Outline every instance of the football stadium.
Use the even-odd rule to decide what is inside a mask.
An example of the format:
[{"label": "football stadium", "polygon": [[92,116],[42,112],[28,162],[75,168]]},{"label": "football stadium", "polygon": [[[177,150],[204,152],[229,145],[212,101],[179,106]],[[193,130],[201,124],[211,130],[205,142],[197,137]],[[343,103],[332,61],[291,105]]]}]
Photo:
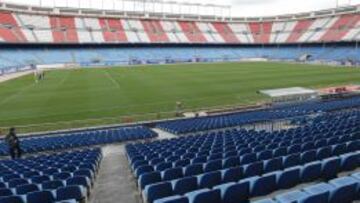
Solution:
[{"label": "football stadium", "polygon": [[191,1],[139,0],[1,0],[0,5],[0,203],[360,203],[360,0],[319,0],[315,1],[257,0]]}]

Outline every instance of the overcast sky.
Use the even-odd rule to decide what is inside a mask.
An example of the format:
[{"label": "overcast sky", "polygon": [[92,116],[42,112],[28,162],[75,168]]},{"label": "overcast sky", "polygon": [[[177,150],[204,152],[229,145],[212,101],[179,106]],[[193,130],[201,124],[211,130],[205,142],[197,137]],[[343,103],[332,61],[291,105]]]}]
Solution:
[{"label": "overcast sky", "polygon": [[[285,14],[310,11],[333,8],[337,5],[337,1],[339,6],[345,6],[351,4],[353,5],[360,4],[360,0],[175,0],[179,2],[186,2],[206,4],[219,4],[232,6],[232,10],[231,12],[232,16],[264,16]],[[121,0],[0,0],[1,1],[14,2],[26,4],[37,4],[41,3],[46,6],[63,6],[61,7],[70,6],[76,6],[98,8],[112,8],[114,7],[121,10],[122,6]],[[183,12],[189,12],[191,13],[196,12],[195,8],[189,9],[183,8]],[[204,9],[202,13],[209,13],[214,12]],[[127,7],[133,8],[133,6],[129,5]],[[139,5],[134,7],[139,8]],[[176,10],[171,12],[177,12]],[[220,14],[220,11],[216,12]]]}]

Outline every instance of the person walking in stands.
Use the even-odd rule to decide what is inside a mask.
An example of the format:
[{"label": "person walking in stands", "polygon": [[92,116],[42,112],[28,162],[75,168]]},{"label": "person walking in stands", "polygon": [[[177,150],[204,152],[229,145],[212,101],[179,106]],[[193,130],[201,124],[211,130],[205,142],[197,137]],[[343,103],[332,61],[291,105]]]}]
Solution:
[{"label": "person walking in stands", "polygon": [[20,147],[20,141],[16,134],[16,132],[15,128],[10,128],[10,130],[8,134],[7,134],[5,138],[5,142],[6,142],[9,148],[9,152],[12,159],[19,158],[21,158],[22,152],[21,148]]}]

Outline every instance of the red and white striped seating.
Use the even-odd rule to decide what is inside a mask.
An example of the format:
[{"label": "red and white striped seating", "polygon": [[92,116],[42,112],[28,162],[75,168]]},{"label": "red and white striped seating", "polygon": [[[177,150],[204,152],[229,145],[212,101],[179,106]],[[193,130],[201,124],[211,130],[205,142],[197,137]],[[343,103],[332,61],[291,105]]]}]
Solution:
[{"label": "red and white striped seating", "polygon": [[30,14],[4,11],[0,11],[0,42],[15,43],[185,43],[183,44],[191,43],[202,44],[206,43],[227,44],[258,44],[291,43],[333,42],[348,41],[356,41],[360,40],[360,13],[294,20],[254,22],[222,22],[188,21],[153,19],[125,19],[102,17],[97,18],[93,17]]}]

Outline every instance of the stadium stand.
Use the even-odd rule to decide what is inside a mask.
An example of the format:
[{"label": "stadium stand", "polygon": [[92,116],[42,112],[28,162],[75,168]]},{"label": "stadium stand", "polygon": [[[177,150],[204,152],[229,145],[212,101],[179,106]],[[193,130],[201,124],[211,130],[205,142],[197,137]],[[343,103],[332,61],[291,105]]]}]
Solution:
[{"label": "stadium stand", "polygon": [[[275,16],[271,18],[254,18],[208,19],[201,16],[197,19],[193,17],[174,18],[160,17],[148,18],[115,16],[106,12],[102,15],[82,15],[82,10],[71,14],[49,8],[47,12],[30,7],[8,5],[1,8],[0,15],[0,43],[16,45],[35,45],[25,49],[17,47],[13,49],[6,47],[0,49],[0,75],[27,70],[29,65],[48,64],[77,64],[81,66],[106,66],[130,64],[176,63],[189,62],[235,61],[253,58],[263,58],[273,60],[286,60],[297,61],[308,55],[307,61],[314,61],[337,62],[341,64],[360,64],[360,54],[357,43],[360,39],[360,16],[358,6],[324,11],[305,13],[301,15]],[[63,44],[74,45],[92,45],[88,47],[67,48],[60,46],[50,46]],[[100,47],[104,44],[108,46],[114,44],[129,45],[121,48],[117,47]],[[146,48],[133,47],[134,44],[145,45],[153,45]],[[47,45],[46,47],[36,46],[40,44]],[[159,44],[168,46],[159,48]]]},{"label": "stadium stand", "polygon": [[[360,96],[355,96],[343,99],[307,101],[303,103],[276,105],[265,109],[210,116],[146,123],[142,126],[103,128],[21,137],[21,147],[25,157],[7,161],[8,147],[0,138],[0,203],[34,203],[139,202],[120,198],[127,193],[136,193],[131,184],[133,179],[144,203],[349,203],[360,199]],[[0,2],[0,46],[0,71],[0,75],[35,69],[37,65],[68,67],[80,67],[201,62],[236,61],[283,61],[317,63],[329,63],[337,65],[360,65],[360,5],[306,13],[266,17],[238,18],[219,18],[215,16],[159,15],[152,13],[113,13],[116,11],[69,8],[41,8]],[[285,120],[290,124],[283,128],[269,130],[244,128],[244,125],[255,125],[263,122],[274,122]],[[99,198],[89,201],[100,175],[101,163],[108,167],[98,189],[100,196],[115,196],[110,202]],[[122,142],[122,146],[97,146]],[[147,126],[156,127],[154,131]]]},{"label": "stadium stand", "polygon": [[[135,176],[138,180],[138,186],[142,191],[144,199],[149,203],[182,202],[198,203],[207,202],[221,203],[226,202],[247,202],[252,198],[267,195],[276,190],[288,189],[300,184],[322,180],[329,181],[330,185],[322,186],[308,186],[321,188],[331,194],[327,196],[330,200],[324,202],[335,202],[344,196],[343,202],[350,202],[356,199],[355,195],[360,181],[353,179],[335,179],[339,172],[353,170],[360,166],[360,140],[359,133],[360,111],[347,111],[318,115],[316,122],[310,122],[300,127],[272,132],[230,129],[222,131],[206,133],[201,135],[194,135],[144,144],[130,144],[126,146],[129,162]],[[288,198],[319,198],[309,191],[316,191],[316,189],[304,189],[308,193],[296,191],[296,194],[283,194],[276,197],[277,202],[290,202]],[[348,184],[347,180],[351,182],[351,187],[344,187]],[[348,192],[340,195],[340,191]],[[313,200],[307,202],[318,202]]]},{"label": "stadium stand", "polygon": [[360,39],[360,18],[358,13],[318,17],[314,19],[284,20],[279,22],[275,21],[257,22],[221,22],[172,20],[152,19],[131,19],[83,17],[81,16],[60,16],[31,14],[1,11],[0,30],[0,37],[2,41],[12,43],[20,42],[24,43],[31,42],[40,43],[44,42],[49,43],[106,43],[110,42],[125,43],[200,43],[226,43],[249,44],[253,43],[257,44],[280,43],[315,42],[349,41]]},{"label": "stadium stand", "polygon": [[[64,134],[47,136],[25,138],[21,138],[21,147],[24,153],[31,153],[44,151],[48,151],[59,150],[97,145],[107,144],[111,143],[120,142],[143,139],[149,139],[153,138],[157,136],[157,134],[146,127],[139,126],[137,127],[123,127],[114,129],[100,130],[90,130],[72,133],[68,133]],[[3,139],[0,142],[0,155],[8,155],[8,148]]]},{"label": "stadium stand", "polygon": [[271,60],[298,61],[302,56],[307,55],[312,57],[307,61],[317,61],[317,60],[343,63],[349,60],[360,64],[360,51],[354,46],[305,47],[280,47],[282,48],[272,47],[261,48],[257,47],[231,47],[159,47],[158,46],[143,48],[108,48],[104,47],[90,48],[81,47],[77,48],[28,48],[24,49],[12,48],[0,49],[0,74],[7,69],[12,72],[14,68],[23,68],[30,64],[38,65],[47,64],[78,64],[83,67],[92,66],[108,66],[138,64],[154,64],[173,63],[196,62],[239,61],[254,58],[263,58]]},{"label": "stadium stand", "polygon": [[99,169],[102,158],[102,153],[99,148],[79,151],[68,152],[49,155],[32,156],[25,159],[11,160],[4,160],[0,161],[0,203],[39,203],[68,202],[85,202],[91,191]]},{"label": "stadium stand", "polygon": [[200,117],[196,118],[179,120],[171,121],[166,121],[158,124],[157,127],[172,133],[176,134],[193,133],[191,132],[204,131],[214,129],[225,128],[234,126],[238,126],[243,124],[252,123],[277,119],[281,119],[294,117],[318,112],[322,112],[338,110],[342,109],[358,107],[360,103],[360,97],[355,97],[341,100],[321,101],[315,101],[307,102],[295,105],[283,106],[275,107],[265,110],[249,112],[234,113],[227,115]]}]

